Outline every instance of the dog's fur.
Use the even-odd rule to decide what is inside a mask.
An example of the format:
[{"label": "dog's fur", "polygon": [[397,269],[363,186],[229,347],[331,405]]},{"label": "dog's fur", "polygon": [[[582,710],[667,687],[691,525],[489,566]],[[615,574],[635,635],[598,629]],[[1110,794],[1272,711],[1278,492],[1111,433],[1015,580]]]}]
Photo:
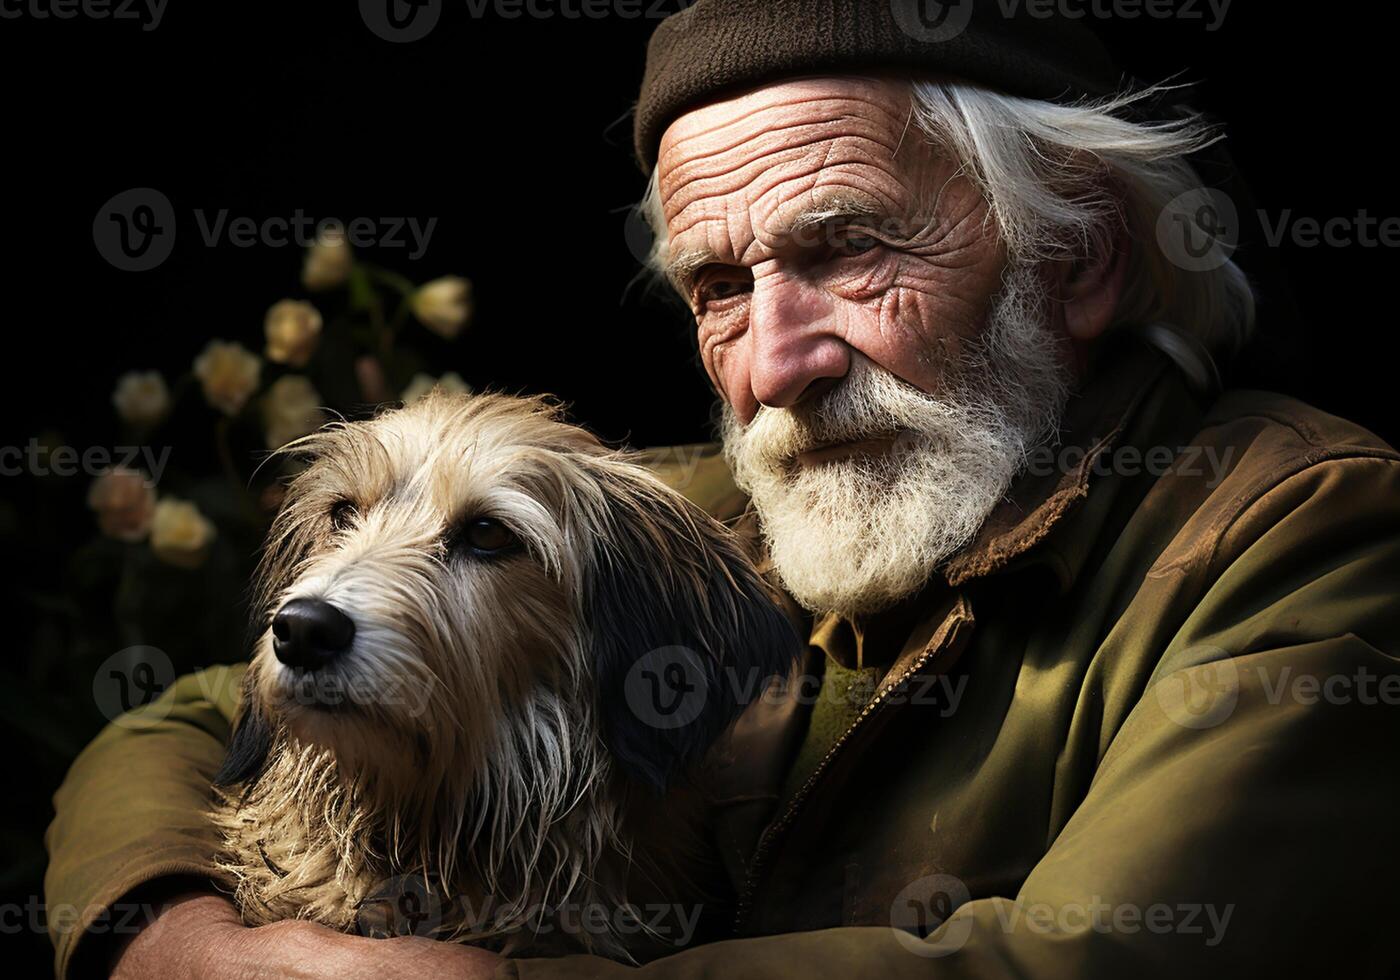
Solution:
[{"label": "dog's fur", "polygon": [[[302,916],[345,931],[364,928],[363,913],[390,882],[417,879],[444,900],[432,922],[432,935],[511,949],[529,948],[541,913],[567,905],[616,907],[626,899],[638,802],[654,812],[656,793],[680,781],[742,708],[743,684],[788,672],[798,647],[791,628],[732,534],[622,454],[566,422],[547,399],[436,394],[368,421],[331,426],[289,448],[310,455],[273,525],[260,569],[256,650],[212,813],[225,843],[218,861],[248,924]],[[689,648],[703,671],[703,711],[680,728],[654,727],[630,708],[624,685],[640,657],[663,648]],[[314,675],[297,672],[276,660],[269,624],[277,608],[292,598],[323,598],[349,614],[357,627],[351,649]],[[514,532],[519,548],[487,557],[460,546],[460,527],[479,517],[495,518]],[[616,935],[582,933],[571,937],[580,948],[625,957]]]}]

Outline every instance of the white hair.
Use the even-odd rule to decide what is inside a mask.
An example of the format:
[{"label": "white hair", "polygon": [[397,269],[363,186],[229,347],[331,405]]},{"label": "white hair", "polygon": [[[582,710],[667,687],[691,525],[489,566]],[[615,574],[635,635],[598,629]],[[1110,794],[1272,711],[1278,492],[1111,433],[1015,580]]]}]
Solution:
[{"label": "white hair", "polygon": [[[1242,346],[1254,326],[1255,297],[1246,276],[1233,261],[1203,272],[1184,269],[1163,252],[1155,229],[1177,211],[1194,226],[1205,187],[1189,158],[1222,138],[1199,114],[1188,113],[1170,122],[1144,123],[1130,118],[1135,106],[1163,95],[1163,86],[1068,105],[1004,95],[976,85],[951,81],[911,81],[912,106],[911,125],[931,144],[956,155],[964,174],[977,186],[989,204],[988,216],[1012,256],[1026,260],[1056,260],[1096,254],[1123,227],[1133,244],[1125,289],[1114,323],[1170,323],[1192,335],[1212,350],[1229,353]],[[662,272],[668,256],[667,232],[655,169],[639,210],[656,235],[647,266]]]}]

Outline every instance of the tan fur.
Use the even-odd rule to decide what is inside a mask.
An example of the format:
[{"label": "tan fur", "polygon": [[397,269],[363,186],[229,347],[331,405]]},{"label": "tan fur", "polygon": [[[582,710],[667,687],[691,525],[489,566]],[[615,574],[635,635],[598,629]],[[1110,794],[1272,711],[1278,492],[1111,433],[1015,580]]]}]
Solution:
[{"label": "tan fur", "polygon": [[[365,903],[395,882],[416,881],[433,896],[429,934],[512,949],[530,945],[530,916],[563,903],[621,904],[630,861],[623,788],[601,740],[583,626],[583,589],[595,540],[612,534],[616,491],[676,508],[676,495],[623,455],[561,421],[555,408],[542,399],[435,395],[367,422],[332,427],[289,448],[311,453],[312,464],[294,480],[270,535],[258,585],[265,618],[291,598],[324,597],[356,620],[354,647],[329,672],[351,707],[335,711],[297,703],[297,677],[273,655],[270,629],[259,637],[249,673],[245,711],[260,712],[274,735],[266,766],[252,784],[219,792],[212,815],[225,840],[218,863],[248,924],[300,916],[346,931],[361,928]],[[474,514],[507,519],[528,551],[528,558],[483,564],[453,556],[445,541],[454,523]],[[617,936],[583,934],[572,938],[583,949],[624,957]],[[341,499],[356,505],[348,526],[336,531],[328,515]]]}]

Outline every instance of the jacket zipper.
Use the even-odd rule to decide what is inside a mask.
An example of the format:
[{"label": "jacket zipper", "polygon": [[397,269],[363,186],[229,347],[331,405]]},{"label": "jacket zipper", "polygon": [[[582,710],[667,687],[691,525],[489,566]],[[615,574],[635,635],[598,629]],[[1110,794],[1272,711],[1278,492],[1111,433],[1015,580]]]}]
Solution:
[{"label": "jacket zipper", "polygon": [[943,651],[956,632],[951,631],[945,642],[935,649],[927,650],[865,706],[855,720],[828,750],[816,768],[793,797],[781,816],[766,828],[755,849],[736,908],[733,931],[738,935],[750,912],[763,863],[777,839],[790,825],[803,804],[834,758],[866,720],[888,702],[888,698],[929,662],[938,653]]}]

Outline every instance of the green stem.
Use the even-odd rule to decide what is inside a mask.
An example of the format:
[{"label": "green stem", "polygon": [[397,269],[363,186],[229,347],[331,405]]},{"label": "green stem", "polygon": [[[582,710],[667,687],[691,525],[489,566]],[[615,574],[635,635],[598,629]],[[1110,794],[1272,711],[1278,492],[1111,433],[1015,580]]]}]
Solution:
[{"label": "green stem", "polygon": [[410,279],[394,271],[371,265],[364,265],[365,270],[368,276],[382,284],[396,290],[407,298],[411,298],[417,291],[417,287]]}]

